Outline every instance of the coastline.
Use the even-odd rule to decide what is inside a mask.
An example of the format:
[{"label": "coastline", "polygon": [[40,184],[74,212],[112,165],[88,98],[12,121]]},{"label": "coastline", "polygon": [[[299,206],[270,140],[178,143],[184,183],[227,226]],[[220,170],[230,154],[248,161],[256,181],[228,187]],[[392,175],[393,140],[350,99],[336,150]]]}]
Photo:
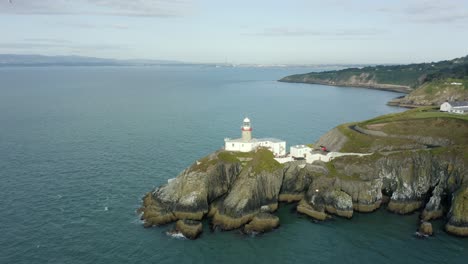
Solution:
[{"label": "coastline", "polygon": [[410,87],[406,86],[388,84],[368,83],[340,83],[342,82],[337,83],[328,81],[321,81],[317,80],[311,81],[304,82],[306,81],[301,81],[285,80],[286,76],[285,78],[278,80],[278,82],[292,83],[315,84],[330,86],[341,87],[348,87],[361,88],[386,91],[392,92],[409,94],[412,90]]}]

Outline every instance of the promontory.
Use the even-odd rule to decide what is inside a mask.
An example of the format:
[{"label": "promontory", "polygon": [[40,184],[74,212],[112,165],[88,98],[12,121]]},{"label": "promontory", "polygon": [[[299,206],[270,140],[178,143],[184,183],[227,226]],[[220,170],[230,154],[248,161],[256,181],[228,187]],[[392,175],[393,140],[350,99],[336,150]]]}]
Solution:
[{"label": "promontory", "polygon": [[391,105],[407,107],[432,106],[436,106],[446,101],[468,101],[468,56],[437,62],[418,63],[403,65],[388,65],[368,66],[360,68],[348,68],[340,70],[306,73],[287,76],[279,80],[280,82],[303,83],[318,84],[334,86],[355,87],[359,87],[404,93],[408,94],[388,102]]},{"label": "promontory", "polygon": [[[159,226],[175,222],[174,232],[179,232],[190,238],[197,238],[203,230],[201,220],[209,221],[213,229],[227,230],[238,229],[246,233],[264,232],[277,228],[281,223],[275,213],[280,203],[295,203],[298,212],[320,221],[335,217],[352,218],[355,212],[371,212],[382,207],[396,214],[419,214],[421,221],[420,233],[433,233],[430,221],[440,218],[444,218],[446,232],[460,236],[468,236],[468,116],[441,112],[429,106],[400,113],[381,116],[366,121],[339,125],[321,137],[311,148],[328,159],[315,160],[309,163],[307,159],[294,159],[280,163],[267,148],[259,147],[249,152],[218,150],[198,160],[166,184],[149,191],[144,197],[140,212],[145,227]],[[317,146],[327,146],[325,151]]]}]

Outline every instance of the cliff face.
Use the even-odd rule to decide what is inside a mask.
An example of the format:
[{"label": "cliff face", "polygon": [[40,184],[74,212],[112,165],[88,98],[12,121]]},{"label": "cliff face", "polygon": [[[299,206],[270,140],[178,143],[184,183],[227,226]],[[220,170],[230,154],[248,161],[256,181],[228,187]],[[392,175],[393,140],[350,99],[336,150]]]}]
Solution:
[{"label": "cliff face", "polygon": [[385,83],[379,81],[378,77],[375,73],[371,72],[361,72],[357,71],[357,72],[350,74],[340,74],[338,71],[338,74],[316,73],[312,73],[299,75],[295,75],[284,77],[278,81],[282,82],[303,83],[318,84],[334,86],[357,87],[391,91],[406,93],[413,91],[410,85],[399,84]]},{"label": "cliff face", "polygon": [[[206,217],[211,218],[212,227],[227,230],[239,228],[248,233],[264,232],[279,226],[279,219],[272,214],[277,208],[279,202],[298,202],[297,211],[319,220],[324,220],[335,215],[351,219],[354,211],[371,212],[384,205],[390,211],[401,215],[420,211],[422,220],[427,221],[445,216],[447,220],[446,231],[457,235],[468,236],[468,147],[468,122],[463,119],[446,118],[438,115],[434,117],[432,112],[411,111],[405,113],[379,117],[362,123],[343,125],[326,134],[319,142],[329,143],[331,148],[338,150],[374,152],[365,156],[343,156],[326,163],[318,161],[308,165],[303,161],[294,161],[281,165],[274,160],[272,153],[263,148],[253,153],[237,153],[218,151],[196,162],[169,183],[145,195],[141,212],[146,227],[164,224],[178,220],[176,229],[194,239],[202,231],[198,221]],[[419,120],[429,127],[424,132],[418,129]],[[384,144],[401,144],[388,149]],[[355,131],[354,126],[361,127],[360,131]]]}]

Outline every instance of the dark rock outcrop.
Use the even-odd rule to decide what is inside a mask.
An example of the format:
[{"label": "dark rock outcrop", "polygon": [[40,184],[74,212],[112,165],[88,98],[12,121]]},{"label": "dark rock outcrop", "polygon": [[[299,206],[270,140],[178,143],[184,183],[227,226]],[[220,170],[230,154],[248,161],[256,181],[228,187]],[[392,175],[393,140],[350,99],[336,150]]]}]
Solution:
[{"label": "dark rock outcrop", "polygon": [[198,162],[182,172],[177,178],[170,180],[167,184],[157,188],[153,191],[145,196],[142,209],[142,217],[146,226],[158,225],[165,224],[180,219],[184,219],[201,220],[208,211],[211,202],[226,194],[232,186],[238,175],[241,168],[240,162],[225,162],[217,157],[218,153],[214,153]]},{"label": "dark rock outcrop", "polygon": [[450,233],[461,236],[468,236],[468,185],[465,185],[460,188],[454,193],[452,201],[452,205],[449,212],[448,217],[449,215],[449,220],[446,226],[446,230]]},{"label": "dark rock outcrop", "polygon": [[420,226],[418,232],[422,235],[429,236],[433,235],[433,231],[432,224],[428,222],[424,221],[423,221]]},{"label": "dark rock outcrop", "polygon": [[176,223],[175,228],[176,232],[179,232],[189,239],[195,239],[202,233],[203,227],[202,229],[202,224],[200,221],[184,219],[185,220],[178,220]]},{"label": "dark rock outcrop", "polygon": [[312,181],[314,176],[328,174],[328,170],[323,166],[318,165],[306,164],[305,161],[296,161],[292,162],[285,163],[284,175],[279,197],[279,202],[295,202],[299,201],[303,199],[304,195]]},{"label": "dark rock outcrop", "polygon": [[244,227],[244,232],[250,234],[262,233],[270,231],[278,227],[280,223],[278,217],[268,213],[259,213],[253,217],[252,221],[251,221],[247,224]]}]

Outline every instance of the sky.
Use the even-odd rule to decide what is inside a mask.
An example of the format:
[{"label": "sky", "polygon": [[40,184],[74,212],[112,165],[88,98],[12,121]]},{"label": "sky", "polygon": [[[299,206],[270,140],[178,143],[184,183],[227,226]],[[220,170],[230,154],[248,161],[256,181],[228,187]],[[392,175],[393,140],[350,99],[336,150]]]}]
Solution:
[{"label": "sky", "polygon": [[158,59],[205,63],[298,64],[366,64],[428,62],[454,58],[468,55],[468,0],[332,0],[326,1],[304,0],[116,0],[0,0],[0,54],[76,55],[122,59]]}]

